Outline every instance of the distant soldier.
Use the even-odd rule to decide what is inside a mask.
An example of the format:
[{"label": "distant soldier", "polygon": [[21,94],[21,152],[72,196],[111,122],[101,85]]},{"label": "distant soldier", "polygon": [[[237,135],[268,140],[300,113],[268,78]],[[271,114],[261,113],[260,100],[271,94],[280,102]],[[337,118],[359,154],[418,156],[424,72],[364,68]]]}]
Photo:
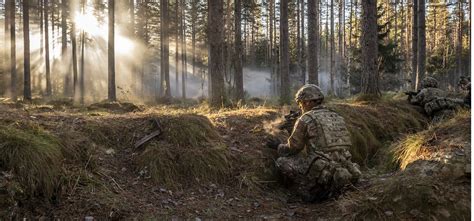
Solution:
[{"label": "distant soldier", "polygon": [[461,76],[459,82],[458,81],[458,85],[462,90],[466,91],[466,95],[464,99],[464,104],[468,107],[470,108],[471,104],[471,98],[470,100],[471,92],[471,84],[470,79],[469,77]]},{"label": "distant soldier", "polygon": [[344,119],[336,113],[325,108],[322,104],[324,96],[318,86],[311,84],[307,84],[300,89],[296,94],[296,100],[302,112],[302,116],[297,119],[290,137],[287,144],[279,144],[279,142],[268,142],[269,147],[276,148],[280,157],[276,160],[276,165],[286,178],[290,179],[296,188],[298,193],[305,201],[309,202],[326,199],[339,193],[344,186],[357,182],[361,174],[359,167],[356,163],[351,162],[351,154],[348,152],[351,145],[350,135],[346,126]]},{"label": "distant soldier", "polygon": [[432,118],[432,122],[438,122],[453,115],[454,114],[454,110],[462,106],[463,101],[457,99],[447,98],[447,93],[444,91],[438,88],[438,81],[431,77],[426,77],[421,84],[422,89],[418,92],[414,96],[409,99],[410,103],[423,107],[427,115]]}]

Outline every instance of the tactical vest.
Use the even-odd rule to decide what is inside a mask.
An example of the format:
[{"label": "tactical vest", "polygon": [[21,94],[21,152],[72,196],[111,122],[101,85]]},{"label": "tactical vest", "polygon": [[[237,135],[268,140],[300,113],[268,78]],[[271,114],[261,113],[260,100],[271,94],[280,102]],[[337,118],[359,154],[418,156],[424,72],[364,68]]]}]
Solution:
[{"label": "tactical vest", "polygon": [[309,144],[312,151],[317,151],[328,152],[347,149],[351,146],[350,134],[346,126],[344,119],[338,114],[332,111],[325,109],[314,109],[304,114],[311,119],[308,123]]}]

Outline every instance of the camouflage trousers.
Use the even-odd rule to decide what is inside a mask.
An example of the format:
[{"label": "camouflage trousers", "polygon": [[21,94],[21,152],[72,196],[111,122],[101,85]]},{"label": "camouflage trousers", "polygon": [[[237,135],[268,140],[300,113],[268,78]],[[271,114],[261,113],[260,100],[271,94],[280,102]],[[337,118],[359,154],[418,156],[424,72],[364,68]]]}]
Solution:
[{"label": "camouflage trousers", "polygon": [[347,150],[322,153],[309,154],[309,156],[301,156],[299,155],[287,157],[281,157],[277,159],[276,164],[285,177],[293,181],[294,186],[299,195],[306,201],[324,200],[339,193],[344,186],[357,182],[361,174],[359,167],[357,164],[350,161],[350,154]]},{"label": "camouflage trousers", "polygon": [[448,119],[452,117],[455,113],[455,110],[465,107],[467,107],[464,103],[464,101],[459,99],[449,98],[438,97],[433,100],[425,104],[424,107],[425,112],[432,118],[432,122],[435,123],[443,121],[444,119]]}]

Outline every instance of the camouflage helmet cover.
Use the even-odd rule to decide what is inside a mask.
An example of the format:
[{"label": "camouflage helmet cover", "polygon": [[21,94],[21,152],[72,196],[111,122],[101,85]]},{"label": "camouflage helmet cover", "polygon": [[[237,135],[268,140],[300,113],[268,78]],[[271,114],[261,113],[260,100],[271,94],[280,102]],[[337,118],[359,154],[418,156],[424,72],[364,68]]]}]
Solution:
[{"label": "camouflage helmet cover", "polygon": [[319,100],[323,100],[324,98],[324,96],[320,89],[317,85],[311,84],[307,84],[303,86],[302,86],[297,92],[295,96],[295,101],[298,102],[302,101]]},{"label": "camouflage helmet cover", "polygon": [[435,78],[431,77],[428,77],[424,78],[421,84],[421,87],[424,88],[437,88],[438,86],[438,82]]}]

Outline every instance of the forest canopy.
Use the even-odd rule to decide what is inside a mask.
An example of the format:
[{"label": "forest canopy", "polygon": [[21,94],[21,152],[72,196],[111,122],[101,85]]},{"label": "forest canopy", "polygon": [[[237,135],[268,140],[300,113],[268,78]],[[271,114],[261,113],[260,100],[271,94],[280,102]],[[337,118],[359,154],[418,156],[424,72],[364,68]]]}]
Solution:
[{"label": "forest canopy", "polygon": [[279,100],[283,103],[289,103],[292,92],[305,83],[317,83],[329,96],[344,97],[360,93],[379,93],[385,91],[416,90],[423,76],[432,76],[439,80],[443,89],[455,90],[460,76],[470,76],[470,2],[458,1],[421,1],[417,0],[377,1],[343,0],[221,0],[217,1],[195,0],[132,0],[128,1],[84,0],[2,0],[0,4],[2,10],[0,40],[1,46],[0,94],[15,100],[21,98],[28,100],[38,97],[72,98],[76,103],[91,103],[107,99],[112,101],[157,102],[174,98],[209,98],[209,102],[215,106],[233,103],[253,97]]}]

